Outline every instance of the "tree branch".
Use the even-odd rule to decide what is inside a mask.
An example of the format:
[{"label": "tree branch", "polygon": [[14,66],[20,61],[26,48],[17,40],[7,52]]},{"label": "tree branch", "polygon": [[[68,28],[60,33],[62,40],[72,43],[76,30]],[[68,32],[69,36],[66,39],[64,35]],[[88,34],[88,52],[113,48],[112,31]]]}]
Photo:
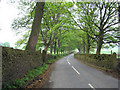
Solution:
[{"label": "tree branch", "polygon": [[119,22],[115,23],[114,23],[105,27],[104,30],[105,30],[110,27],[119,23]]}]

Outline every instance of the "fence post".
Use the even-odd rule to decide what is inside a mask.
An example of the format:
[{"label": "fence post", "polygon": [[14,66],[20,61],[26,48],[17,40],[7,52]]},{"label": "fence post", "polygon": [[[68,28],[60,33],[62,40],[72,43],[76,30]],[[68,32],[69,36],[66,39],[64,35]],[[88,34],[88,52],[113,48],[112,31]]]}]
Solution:
[{"label": "fence post", "polygon": [[113,59],[112,57],[113,61],[113,67],[114,69],[117,65],[117,58],[116,57],[117,55],[114,51],[113,55]]},{"label": "fence post", "polygon": [[111,53],[112,55],[112,51],[111,49]]}]

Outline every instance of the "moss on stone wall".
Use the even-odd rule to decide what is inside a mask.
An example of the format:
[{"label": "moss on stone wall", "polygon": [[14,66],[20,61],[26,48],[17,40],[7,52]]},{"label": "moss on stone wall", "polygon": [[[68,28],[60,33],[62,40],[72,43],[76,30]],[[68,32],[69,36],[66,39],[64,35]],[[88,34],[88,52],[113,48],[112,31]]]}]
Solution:
[{"label": "moss on stone wall", "polygon": [[109,54],[103,54],[99,55],[93,54],[80,54],[78,53],[74,55],[75,57],[76,58],[85,62],[87,62],[93,64],[97,66],[103,67],[107,69],[115,68],[117,66],[117,62],[116,55],[111,54],[113,55]]},{"label": "moss on stone wall", "polygon": [[34,68],[38,66],[41,66],[43,62],[41,57],[42,57],[41,53],[39,51],[37,52],[27,51],[15,49],[10,48],[2,47],[2,78],[3,82],[8,82],[8,81],[10,82],[19,78],[25,77],[24,76],[28,71],[29,70]]}]

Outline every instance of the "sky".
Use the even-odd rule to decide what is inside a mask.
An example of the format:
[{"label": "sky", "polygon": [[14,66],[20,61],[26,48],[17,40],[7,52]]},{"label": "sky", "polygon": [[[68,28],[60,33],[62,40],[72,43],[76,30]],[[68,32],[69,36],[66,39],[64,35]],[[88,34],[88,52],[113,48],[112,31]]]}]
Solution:
[{"label": "sky", "polygon": [[15,17],[16,19],[17,15],[19,12],[17,8],[18,7],[13,6],[12,4],[8,4],[8,1],[6,0],[0,0],[0,41],[1,43],[8,42],[9,42],[11,47],[12,47],[16,46],[14,45],[17,40],[18,40],[20,36],[16,36],[16,34],[15,30],[12,30],[11,25]]}]

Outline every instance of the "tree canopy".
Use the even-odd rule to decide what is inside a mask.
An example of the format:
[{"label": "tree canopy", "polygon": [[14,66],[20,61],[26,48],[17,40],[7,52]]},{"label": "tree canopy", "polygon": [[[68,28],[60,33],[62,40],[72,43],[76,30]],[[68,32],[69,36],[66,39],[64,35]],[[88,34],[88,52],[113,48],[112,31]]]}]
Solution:
[{"label": "tree canopy", "polygon": [[[18,47],[23,46],[24,49],[28,49],[28,45],[30,50],[40,50],[42,47],[45,52],[50,51],[50,53],[52,53],[54,49],[54,54],[66,51],[71,51],[75,49],[78,49],[80,53],[85,53],[89,54],[91,50],[97,48],[96,54],[100,54],[101,48],[104,48],[112,46],[113,47],[119,43],[117,42],[120,42],[119,34],[120,32],[118,26],[119,21],[118,20],[118,14],[119,16],[118,9],[118,2],[110,2],[106,1],[96,2],[49,2],[39,3],[39,7],[38,4],[33,1],[29,0],[24,1],[20,0],[19,5],[19,10],[20,8],[22,13],[23,12],[25,13],[20,17],[14,20],[12,27],[17,30],[21,29],[22,28],[26,32],[23,36],[23,38],[19,39],[16,43],[17,48]],[[31,36],[32,37],[34,38],[30,40]]]}]

